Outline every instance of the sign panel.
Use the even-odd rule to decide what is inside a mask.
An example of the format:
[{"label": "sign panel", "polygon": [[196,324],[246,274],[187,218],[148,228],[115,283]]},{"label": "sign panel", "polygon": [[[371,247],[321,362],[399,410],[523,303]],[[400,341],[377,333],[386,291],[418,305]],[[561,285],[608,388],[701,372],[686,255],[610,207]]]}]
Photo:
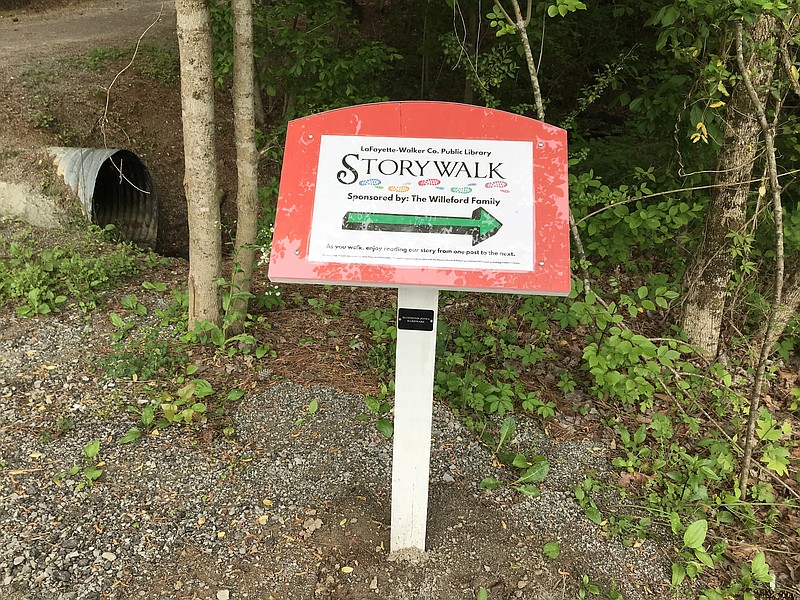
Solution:
[{"label": "sign panel", "polygon": [[284,282],[395,286],[419,285],[447,289],[565,294],[570,290],[566,139],[565,131],[518,115],[466,105],[425,102],[402,102],[356,106],[293,121],[289,124],[269,272],[270,280]]},{"label": "sign panel", "polygon": [[534,262],[532,143],[477,140],[457,140],[422,138],[407,140],[396,138],[322,135],[308,259],[313,262],[341,262],[423,268],[502,269],[516,271],[532,271]]}]

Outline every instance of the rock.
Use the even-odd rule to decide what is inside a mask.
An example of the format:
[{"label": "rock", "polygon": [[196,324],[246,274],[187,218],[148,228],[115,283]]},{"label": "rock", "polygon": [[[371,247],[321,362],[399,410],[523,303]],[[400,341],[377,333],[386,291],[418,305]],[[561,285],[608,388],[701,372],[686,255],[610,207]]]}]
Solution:
[{"label": "rock", "polygon": [[226,589],[222,589],[224,590],[219,590],[216,595],[217,600],[229,600],[230,598],[230,591]]},{"label": "rock", "polygon": [[112,562],[116,560],[117,556],[115,553],[108,551],[101,553],[101,557],[105,560]]}]

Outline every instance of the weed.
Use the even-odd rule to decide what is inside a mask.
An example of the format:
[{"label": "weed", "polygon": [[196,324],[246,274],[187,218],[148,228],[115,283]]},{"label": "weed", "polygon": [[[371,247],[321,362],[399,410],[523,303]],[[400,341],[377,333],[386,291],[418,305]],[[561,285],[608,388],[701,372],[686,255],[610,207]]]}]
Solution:
[{"label": "weed", "polygon": [[49,113],[42,110],[36,110],[33,116],[34,124],[37,128],[46,130],[51,129],[56,125],[57,121],[56,117]]},{"label": "weed", "polygon": [[[495,441],[485,430],[482,436],[482,440],[493,452],[500,463],[516,470],[517,477],[508,484],[523,495],[536,497],[541,493],[535,484],[545,479],[549,471],[550,465],[548,460],[542,455],[534,455],[529,459],[522,453],[509,451],[508,447],[516,429],[516,421],[508,416],[501,424],[499,431],[499,437]],[[482,480],[478,486],[482,489],[495,489],[503,483],[495,478],[489,477]]]},{"label": "weed", "polygon": [[[111,353],[98,359],[98,364],[104,368],[108,377],[115,379],[129,379],[142,381],[156,379],[168,379],[174,377],[178,371],[186,365],[187,359],[178,342],[177,337],[168,335],[169,317],[163,317],[159,326],[137,327],[135,318],[147,315],[147,308],[139,302],[136,295],[129,295],[122,298],[120,303],[129,319],[127,320],[115,312],[109,312],[109,318],[113,326]],[[167,287],[162,283],[157,284],[143,282],[144,289],[164,291]]]},{"label": "weed", "polygon": [[79,491],[86,487],[90,487],[102,476],[103,472],[100,468],[103,463],[97,460],[100,449],[100,441],[96,439],[87,443],[83,448],[82,452],[83,456],[81,463],[72,467],[66,471],[59,474],[54,477],[54,482],[59,485],[63,479],[68,479],[72,480],[77,477],[77,483],[74,491]]},{"label": "weed", "polygon": [[104,236],[110,232],[112,228],[101,229],[93,226],[84,232],[77,235],[72,243],[63,247],[42,248],[30,230],[24,230],[9,241],[0,240],[0,254],[3,258],[0,262],[0,301],[15,303],[17,313],[23,316],[37,316],[59,311],[69,305],[75,305],[85,311],[94,309],[101,301],[104,293],[127,277],[153,265],[156,257],[127,244],[109,246]]},{"label": "weed", "polygon": [[66,433],[73,430],[75,427],[75,423],[74,419],[67,417],[61,417],[56,420],[53,427],[44,429],[39,438],[41,442],[48,443],[60,438]]},{"label": "weed", "polygon": [[[247,355],[252,354],[258,359],[268,356],[273,357],[277,354],[268,343],[259,344],[254,336],[246,331],[256,325],[266,325],[266,320],[262,317],[255,318],[251,313],[242,314],[233,310],[233,300],[238,299],[252,299],[255,295],[239,290],[231,281],[221,278],[215,282],[221,288],[222,294],[223,321],[221,326],[208,321],[197,321],[192,329],[182,336],[181,340],[185,343],[213,344],[219,351],[228,356],[239,354]],[[281,305],[280,290],[274,289],[273,306]],[[234,329],[242,332],[228,335]],[[182,296],[180,301],[185,301],[188,297]],[[265,294],[261,300],[271,297]]]},{"label": "weed", "polygon": [[[704,544],[708,529],[708,522],[704,519],[700,519],[690,524],[683,533],[683,546],[679,553],[679,562],[672,563],[672,573],[671,584],[676,591],[686,578],[695,578],[698,574],[703,572],[703,566],[714,569],[714,561],[705,549]],[[679,525],[673,524],[673,531],[678,534]]]},{"label": "weed", "polygon": [[370,418],[370,412],[378,418],[375,423],[376,429],[389,440],[393,435],[393,426],[392,422],[387,416],[391,410],[391,404],[390,400],[394,395],[394,380],[388,384],[382,383],[379,384],[379,392],[377,396],[365,395],[365,404],[369,413],[363,413],[358,417],[362,420],[366,420]]},{"label": "weed", "polygon": [[167,86],[174,86],[178,84],[180,80],[180,65],[178,56],[174,50],[154,45],[146,44],[142,44],[139,48],[139,52],[136,59],[135,66],[142,74]]},{"label": "weed", "polygon": [[623,600],[623,596],[616,590],[616,582],[612,582],[612,585],[610,589],[604,589],[597,583],[591,580],[587,575],[583,574],[580,579],[578,594],[578,599],[583,600],[591,595],[591,596],[607,598],[609,600]]},{"label": "weed", "polygon": [[[157,395],[140,411],[134,408],[130,409],[139,413],[141,426],[135,426],[129,429],[120,439],[117,443],[124,444],[131,443],[139,439],[144,433],[153,429],[161,429],[174,424],[180,424],[192,427],[205,424],[207,420],[208,407],[206,403],[199,401],[214,394],[211,384],[205,379],[192,379],[173,393],[164,391]],[[193,374],[198,369],[193,365],[189,365],[186,370],[187,375]]]},{"label": "weed", "polygon": [[84,68],[89,70],[96,71],[110,63],[118,61],[130,55],[130,51],[124,48],[94,48],[86,54],[82,56],[72,57],[68,59],[68,64],[73,67],[78,68]]},{"label": "weed", "polygon": [[598,490],[602,484],[591,476],[584,478],[583,483],[578,485],[573,488],[573,493],[579,505],[583,508],[584,512],[589,520],[598,525],[604,524],[603,516],[591,495],[592,492]]},{"label": "weed", "polygon": [[306,417],[310,416],[316,413],[319,409],[319,403],[318,399],[314,398],[309,404],[306,408],[304,415],[295,420],[294,425],[296,427],[300,427],[305,421]]},{"label": "weed", "polygon": [[749,564],[741,564],[740,575],[725,588],[707,589],[699,596],[699,600],[721,600],[742,595],[743,600],[756,600],[755,590],[774,584],[774,576],[770,571],[764,552],[758,552]]},{"label": "weed", "polygon": [[556,541],[549,541],[544,544],[542,550],[543,554],[551,559],[555,559],[559,556],[561,551],[559,543]]}]

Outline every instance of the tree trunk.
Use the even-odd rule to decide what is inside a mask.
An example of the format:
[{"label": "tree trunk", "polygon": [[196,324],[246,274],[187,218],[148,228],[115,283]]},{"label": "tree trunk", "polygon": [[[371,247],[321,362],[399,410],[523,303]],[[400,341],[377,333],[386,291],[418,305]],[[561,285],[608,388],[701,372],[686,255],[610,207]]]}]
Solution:
[{"label": "tree trunk", "polygon": [[235,332],[241,329],[241,322],[247,311],[255,260],[255,245],[257,234],[259,206],[257,175],[258,156],[255,138],[254,103],[255,92],[254,81],[252,0],[232,0],[234,24],[233,100],[238,183],[237,192],[237,210],[238,214],[235,247],[235,258],[232,279],[234,296],[230,305],[231,312],[239,315],[234,326]]},{"label": "tree trunk", "polygon": [[[687,290],[683,305],[682,326],[695,348],[703,354],[714,357],[717,353],[728,285],[734,266],[734,259],[731,253],[732,242],[729,233],[743,233],[747,209],[747,201],[754,162],[758,149],[761,129],[755,117],[754,108],[744,85],[740,82],[735,87],[726,110],[726,124],[723,142],[717,165],[714,190],[707,215],[702,239],[684,278],[684,286]],[[774,17],[764,14],[750,29],[753,50],[750,55],[746,66],[763,105],[767,93],[766,89],[771,82],[775,65],[775,56],[766,56],[759,52],[759,47],[773,36]]]},{"label": "tree trunk", "polygon": [[189,275],[188,279],[189,305],[188,323],[191,330],[199,319],[219,324],[221,320],[220,303],[216,281],[221,275],[221,240],[219,204],[217,200],[217,178],[214,142],[214,115],[211,37],[209,8],[205,0],[176,0],[177,31],[179,44],[181,79],[181,93],[185,167],[184,185],[188,209],[189,241]]},{"label": "tree trunk", "polygon": [[[771,351],[775,344],[781,336],[792,318],[800,308],[800,259],[795,258],[795,264],[789,268],[785,280],[781,302],[772,308],[776,311],[775,320],[775,325],[770,333],[770,337],[766,342]],[[763,340],[766,333],[766,321],[760,329],[758,339]]]}]

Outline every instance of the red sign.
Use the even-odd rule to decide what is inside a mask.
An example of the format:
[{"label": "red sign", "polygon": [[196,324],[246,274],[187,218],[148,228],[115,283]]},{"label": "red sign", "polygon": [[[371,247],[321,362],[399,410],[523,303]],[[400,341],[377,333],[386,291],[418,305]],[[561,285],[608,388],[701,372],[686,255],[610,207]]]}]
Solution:
[{"label": "red sign", "polygon": [[566,295],[570,288],[566,131],[519,115],[467,105],[427,102],[401,102],[364,105],[327,112],[289,122],[268,277],[275,282],[392,286],[425,286],[446,289]]}]

